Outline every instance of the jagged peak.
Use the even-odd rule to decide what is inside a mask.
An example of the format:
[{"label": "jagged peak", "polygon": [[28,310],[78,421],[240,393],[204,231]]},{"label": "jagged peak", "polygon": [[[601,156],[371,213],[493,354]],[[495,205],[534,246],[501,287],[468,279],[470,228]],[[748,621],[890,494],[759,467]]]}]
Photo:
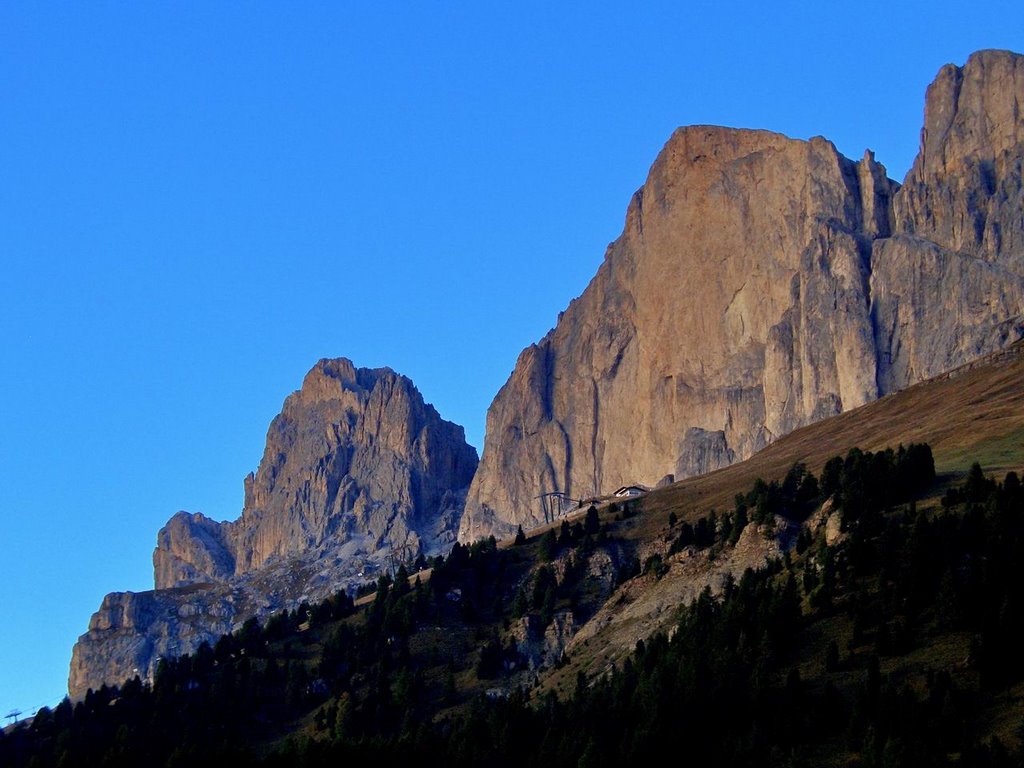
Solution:
[{"label": "jagged peak", "polygon": [[1019,105],[1024,102],[1024,56],[1006,50],[982,50],[971,55],[962,67],[954,64],[943,65],[926,91],[924,125],[922,129],[919,153],[907,179],[948,172],[951,166],[973,157],[990,158],[1018,146],[1024,139],[1024,125]]},{"label": "jagged peak", "polygon": [[374,368],[358,368],[349,358],[339,357],[337,358],[322,358],[311,368],[304,378],[299,392],[305,399],[324,400],[337,398],[344,392],[368,393],[383,379],[400,381],[408,388],[412,387],[411,381],[388,367]]}]

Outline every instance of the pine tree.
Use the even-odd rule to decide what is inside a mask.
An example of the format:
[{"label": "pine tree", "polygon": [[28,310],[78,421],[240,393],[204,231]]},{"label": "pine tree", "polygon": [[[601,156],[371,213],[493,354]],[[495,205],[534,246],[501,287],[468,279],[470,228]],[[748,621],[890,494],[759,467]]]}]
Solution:
[{"label": "pine tree", "polygon": [[553,529],[549,529],[541,539],[539,550],[540,557],[542,561],[549,562],[554,559],[558,548],[557,538]]}]

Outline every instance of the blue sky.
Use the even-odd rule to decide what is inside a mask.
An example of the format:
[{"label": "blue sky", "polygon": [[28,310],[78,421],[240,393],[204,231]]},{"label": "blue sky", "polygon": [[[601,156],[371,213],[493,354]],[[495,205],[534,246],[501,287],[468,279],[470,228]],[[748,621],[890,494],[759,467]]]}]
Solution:
[{"label": "blue sky", "polygon": [[72,644],[107,591],[151,588],[151,554],[158,528],[179,508],[232,519],[241,512],[243,476],[257,466],[270,419],[318,357],[347,356],[363,367],[387,365],[411,377],[444,417],[465,425],[470,441],[481,448],[486,408],[524,346],[544,335],[569,300],[581,292],[622,225],[626,204],[673,128],[694,122],[768,128],[800,138],[823,134],[853,158],[869,147],[901,179],[916,152],[925,87],[940,66],[986,46],[1024,51],[1024,14],[1019,3],[876,3],[840,14],[809,4],[729,3],[537,3],[1,3],[0,8],[0,457],[0,713],[54,703],[63,695]]}]

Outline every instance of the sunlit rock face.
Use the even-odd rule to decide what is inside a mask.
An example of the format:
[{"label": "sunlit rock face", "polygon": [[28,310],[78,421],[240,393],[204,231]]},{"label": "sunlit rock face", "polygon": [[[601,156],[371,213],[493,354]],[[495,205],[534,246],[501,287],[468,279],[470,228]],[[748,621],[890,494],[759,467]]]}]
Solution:
[{"label": "sunlit rock face", "polygon": [[548,336],[522,352],[511,376],[489,407],[484,454],[469,494],[459,534],[464,541],[544,521],[537,495],[556,490],[581,498],[632,483],[653,484],[670,473],[678,479],[743,459],[794,428],[868,402],[1012,342],[1022,336],[1024,221],[1021,179],[1024,58],[1013,53],[986,51],[973,55],[964,67],[946,66],[928,90],[920,154],[901,188],[868,151],[858,163],[844,157],[824,138],[798,141],[770,132],[699,126],[680,129],[671,137],[628,207],[625,226],[584,293],[570,304]]}]

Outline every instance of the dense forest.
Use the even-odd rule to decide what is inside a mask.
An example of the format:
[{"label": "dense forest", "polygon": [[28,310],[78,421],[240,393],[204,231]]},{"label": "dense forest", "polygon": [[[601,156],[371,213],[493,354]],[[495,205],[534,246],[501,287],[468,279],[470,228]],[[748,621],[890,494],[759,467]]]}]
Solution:
[{"label": "dense forest", "polygon": [[[435,560],[430,581],[410,584],[404,569],[379,581],[372,604],[357,610],[347,595],[276,616],[262,626],[254,620],[191,656],[162,662],[151,686],[138,680],[91,692],[79,703],[64,702],[0,737],[0,766],[336,765],[345,760],[414,760],[418,765],[601,766],[635,764],[667,753],[703,765],[1023,766],[1024,709],[1020,705],[1024,660],[1024,490],[1015,472],[997,482],[975,464],[962,482],[939,493],[928,445],[869,453],[855,449],[826,463],[819,477],[798,463],[782,480],[759,481],[726,512],[684,521],[670,514],[671,552],[732,547],[745,525],[784,522],[798,532],[785,555],[680,609],[671,631],[638,643],[633,655],[595,679],[579,675],[574,689],[561,697],[533,682],[496,694],[480,682],[522,679],[525,661],[508,637],[509,623],[526,618],[543,630],[558,610],[571,610],[584,621],[597,607],[585,567],[588,553],[600,548],[615,554],[618,582],[666,570],[661,555],[642,564],[616,534],[616,526],[635,509],[615,509],[603,523],[595,510],[582,522],[505,549],[485,540]],[[828,544],[824,524],[809,524],[826,499],[842,524]]]}]

